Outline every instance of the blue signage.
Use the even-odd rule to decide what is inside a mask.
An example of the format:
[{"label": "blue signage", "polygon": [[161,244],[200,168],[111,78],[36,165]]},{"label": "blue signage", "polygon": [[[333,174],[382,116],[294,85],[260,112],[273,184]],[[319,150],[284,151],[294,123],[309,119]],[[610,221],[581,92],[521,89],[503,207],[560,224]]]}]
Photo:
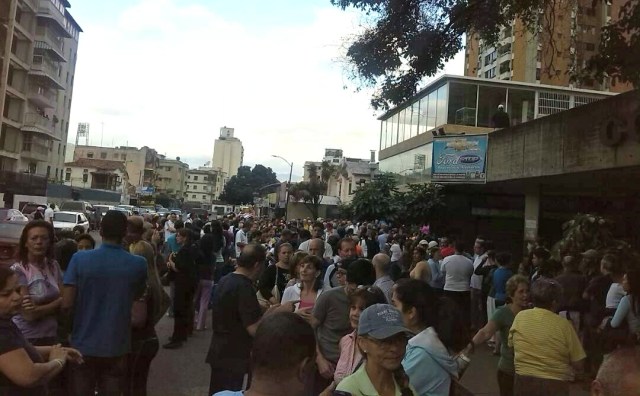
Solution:
[{"label": "blue signage", "polygon": [[488,142],[488,135],[463,135],[461,136],[447,136],[434,138],[433,143],[432,170],[432,181],[439,183],[486,183],[486,157]]}]

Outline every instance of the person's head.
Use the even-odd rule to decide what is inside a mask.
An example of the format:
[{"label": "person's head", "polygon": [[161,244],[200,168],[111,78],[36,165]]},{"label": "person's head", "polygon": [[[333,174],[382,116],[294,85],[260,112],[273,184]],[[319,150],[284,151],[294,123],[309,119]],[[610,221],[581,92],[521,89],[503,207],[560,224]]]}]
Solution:
[{"label": "person's head", "polygon": [[485,244],[486,240],[484,237],[478,237],[476,238],[473,249],[474,249],[474,254],[479,255],[481,255],[485,253],[487,249],[486,248]]},{"label": "person's head", "polygon": [[389,274],[390,270],[390,258],[387,254],[379,253],[373,257],[372,262],[376,275],[376,279]]},{"label": "person's head", "polygon": [[577,272],[579,263],[574,256],[564,256],[562,259],[562,265],[563,269],[565,272],[570,273]]},{"label": "person's head", "polygon": [[346,282],[350,289],[352,290],[359,286],[367,285],[371,285],[376,281],[375,272],[371,261],[361,258],[349,263],[346,267]]},{"label": "person's head", "polygon": [[507,267],[511,265],[512,257],[510,253],[506,252],[499,252],[494,255],[490,255],[490,257],[494,259],[497,264],[502,267]]},{"label": "person's head", "polygon": [[243,248],[241,253],[236,262],[237,267],[245,271],[251,279],[256,280],[260,275],[264,267],[264,263],[266,259],[266,250],[262,245],[251,243]]},{"label": "person's head", "polygon": [[300,267],[301,262],[303,258],[309,255],[307,252],[301,251],[297,251],[291,256],[290,263],[290,272],[291,276],[297,279],[299,279]]},{"label": "person's head", "polygon": [[524,308],[528,305],[529,301],[529,283],[528,278],[522,275],[515,275],[508,279],[506,286],[506,292],[508,297],[512,303],[522,308]]},{"label": "person's head", "polygon": [[190,244],[193,238],[193,232],[190,230],[186,228],[182,228],[176,231],[176,241],[178,245],[182,246],[186,246]]},{"label": "person's head", "polygon": [[293,238],[293,232],[289,229],[284,229],[281,234],[281,241],[284,242],[288,242],[292,240]]},{"label": "person's head", "polygon": [[54,256],[59,265],[61,270],[64,272],[67,268],[72,257],[78,250],[78,246],[75,240],[68,238],[64,238],[55,243],[54,248]]},{"label": "person's head", "polygon": [[5,318],[9,318],[16,314],[20,311],[22,302],[21,287],[18,281],[18,276],[8,267],[4,266],[0,266],[0,317]]},{"label": "person's head", "polygon": [[177,230],[185,228],[185,224],[183,220],[176,220],[174,223],[174,228],[177,232]]},{"label": "person's head", "polygon": [[338,254],[341,259],[344,259],[350,257],[356,257],[356,243],[353,239],[349,237],[345,237],[338,242]]},{"label": "person's head", "polygon": [[143,217],[139,216],[130,216],[127,220],[127,234],[130,236],[135,236],[135,239],[139,240],[144,232],[144,222]]},{"label": "person's head", "polygon": [[360,316],[365,309],[375,304],[387,304],[387,300],[382,290],[377,287],[371,286],[366,286],[355,290],[349,297],[350,308],[349,319],[352,328],[357,330]]},{"label": "person's head", "polygon": [[323,263],[322,259],[316,256],[311,255],[307,255],[301,260],[299,268],[299,277],[300,281],[304,284],[306,282],[313,283],[313,287],[316,291],[320,289],[322,285],[320,278],[322,271]]},{"label": "person's head", "polygon": [[309,241],[308,249],[309,247],[309,254],[312,255],[323,258],[322,257],[324,256],[325,244],[325,243],[322,239],[318,238],[314,238]]},{"label": "person's head", "polygon": [[555,280],[547,278],[540,278],[533,283],[531,287],[531,295],[532,301],[535,307],[554,311],[562,296],[562,286]]},{"label": "person's head", "polygon": [[296,396],[304,395],[306,387],[315,374],[315,363],[316,340],[313,328],[300,316],[293,313],[284,312],[270,315],[261,320],[254,337],[250,360],[252,369],[252,382],[251,389],[258,391],[272,391],[272,389],[254,389],[261,386],[286,389],[286,394]]},{"label": "person's head", "polygon": [[310,231],[305,229],[302,229],[298,231],[298,233],[300,241],[306,241],[311,239],[311,233]]},{"label": "person's head", "polygon": [[584,267],[589,268],[593,267],[599,262],[600,256],[597,250],[593,249],[589,249],[584,252],[581,253],[582,262]]},{"label": "person's head", "polygon": [[636,299],[640,299],[640,270],[630,270],[624,275],[622,285],[624,289],[627,294],[632,296]]},{"label": "person's head", "polygon": [[605,254],[601,260],[601,272],[606,275],[616,275],[622,273],[622,268],[617,257],[611,254]]},{"label": "person's head", "polygon": [[55,205],[56,204],[52,203],[48,206],[52,209],[55,209]]},{"label": "person's head", "polygon": [[444,237],[440,239],[440,245],[443,247],[448,247],[450,243],[449,239],[446,237]]},{"label": "person's head", "polygon": [[401,312],[405,326],[417,333],[429,327],[434,327],[442,343],[449,349],[456,352],[462,350],[469,341],[467,336],[459,330],[465,326],[465,321],[458,308],[456,303],[447,297],[438,297],[434,290],[426,282],[415,279],[400,279],[394,287],[392,299],[394,306]]},{"label": "person's head", "polygon": [[293,248],[291,244],[287,243],[283,243],[279,245],[278,246],[276,253],[275,251],[278,261],[279,262],[287,266],[290,264],[290,259],[293,253]]},{"label": "person's head", "polygon": [[33,220],[26,224],[22,232],[19,243],[18,252],[18,258],[21,263],[27,264],[31,261],[38,261],[46,258],[51,260],[54,256],[53,248],[54,242],[54,231],[51,223],[43,220]]},{"label": "person's head", "polygon": [[461,241],[456,241],[454,246],[455,252],[458,254],[463,254],[466,248],[465,244]]},{"label": "person's head", "polygon": [[248,221],[244,221],[246,222],[242,223],[241,227],[245,233],[251,230],[252,224],[252,223]]},{"label": "person's head", "polygon": [[94,239],[91,235],[85,233],[76,237],[75,239],[77,243],[77,250],[91,250],[95,248],[96,243]]},{"label": "person's head", "polygon": [[546,249],[542,247],[536,247],[532,252],[532,264],[533,266],[538,268],[544,265],[545,262],[549,260],[550,256],[550,252]]},{"label": "person's head", "polygon": [[440,248],[436,246],[429,249],[429,254],[432,259],[437,261],[441,260],[442,256],[440,250]]},{"label": "person's head", "polygon": [[123,212],[116,210],[109,210],[102,218],[100,230],[100,234],[105,242],[117,244],[121,244],[124,237],[125,237],[127,230],[127,217]]},{"label": "person's head", "polygon": [[170,221],[175,222],[177,219],[177,215],[174,213],[170,213],[169,218]]},{"label": "person's head", "polygon": [[498,107],[498,111],[502,112],[503,110],[504,112],[504,106],[503,104],[499,104]]},{"label": "person's head", "polygon": [[421,261],[425,260],[427,254],[426,250],[423,246],[419,245],[413,249],[412,259],[413,263],[417,263]]},{"label": "person's head", "polygon": [[324,230],[324,226],[322,222],[315,222],[312,227],[311,232],[313,238],[320,238],[323,236]]},{"label": "person's head", "polygon": [[636,346],[617,349],[607,356],[599,368],[596,378],[591,385],[591,396],[640,396],[640,347]]},{"label": "person's head", "polygon": [[412,333],[404,327],[401,314],[397,309],[390,305],[386,304],[374,304],[363,311],[360,315],[358,327],[358,346],[367,362],[367,364],[372,364],[385,371],[394,372],[402,367],[401,363],[405,353],[408,338]]}]

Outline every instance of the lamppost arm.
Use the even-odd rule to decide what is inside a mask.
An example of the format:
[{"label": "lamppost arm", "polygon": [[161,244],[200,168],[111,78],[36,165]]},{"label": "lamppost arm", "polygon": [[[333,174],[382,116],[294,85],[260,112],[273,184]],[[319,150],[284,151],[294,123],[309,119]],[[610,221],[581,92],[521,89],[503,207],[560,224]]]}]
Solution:
[{"label": "lamppost arm", "polygon": [[293,162],[290,162],[281,156],[276,155],[272,155],[272,157],[281,159],[282,160],[290,166],[290,170],[289,177],[287,185],[286,193],[285,214],[285,221],[289,220],[288,219],[287,217],[288,213],[288,206],[290,193],[289,192],[291,184],[292,172],[293,166]]}]

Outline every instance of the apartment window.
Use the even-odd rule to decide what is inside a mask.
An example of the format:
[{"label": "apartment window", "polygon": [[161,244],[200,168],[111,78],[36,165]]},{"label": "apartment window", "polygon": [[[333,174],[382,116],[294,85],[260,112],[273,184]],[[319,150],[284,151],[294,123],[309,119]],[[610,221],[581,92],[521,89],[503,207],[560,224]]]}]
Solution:
[{"label": "apartment window", "polygon": [[193,190],[197,190],[198,188],[197,187],[199,186],[195,185],[193,186]]},{"label": "apartment window", "polygon": [[51,171],[51,166],[47,166],[46,171],[46,177],[49,178]]},{"label": "apartment window", "polygon": [[86,174],[83,174],[82,181],[83,179],[83,183],[87,183],[88,181],[88,174],[84,173]]},{"label": "apartment window", "polygon": [[202,199],[206,199],[207,198],[206,195],[202,195]]},{"label": "apartment window", "polygon": [[193,197],[191,198],[196,199],[196,195],[195,194],[191,196]]},{"label": "apartment window", "polygon": [[114,153],[113,156],[114,159],[119,159],[119,154],[118,153]]},{"label": "apartment window", "polygon": [[122,160],[126,160],[126,154],[122,154],[121,157]]},{"label": "apartment window", "polygon": [[66,145],[64,145],[63,148],[63,158],[66,154]]},{"label": "apartment window", "polygon": [[536,68],[536,80],[538,80],[539,81],[541,77],[541,70],[540,68]]},{"label": "apartment window", "polygon": [[198,176],[196,176],[198,175],[194,176],[194,181],[197,181],[198,180]]},{"label": "apartment window", "polygon": [[71,180],[71,172],[70,168],[67,168],[67,170],[65,174],[65,181],[67,181],[67,182]]},{"label": "apartment window", "polygon": [[61,148],[61,144],[59,143],[58,142],[57,149],[57,154],[60,155]]},{"label": "apartment window", "polygon": [[170,166],[168,166],[166,167],[165,168],[166,171],[171,171],[172,169],[172,167]]},{"label": "apartment window", "polygon": [[100,154],[100,158],[102,159],[106,159],[107,157],[107,153],[105,152],[101,152]]},{"label": "apartment window", "polygon": [[90,152],[88,153],[87,154],[87,158],[94,158],[94,153]]},{"label": "apartment window", "polygon": [[186,178],[191,179],[191,176],[189,175],[186,176],[188,177]]},{"label": "apartment window", "polygon": [[56,168],[55,173],[55,179],[53,179],[57,181],[58,179],[58,174],[59,170],[60,169]]}]

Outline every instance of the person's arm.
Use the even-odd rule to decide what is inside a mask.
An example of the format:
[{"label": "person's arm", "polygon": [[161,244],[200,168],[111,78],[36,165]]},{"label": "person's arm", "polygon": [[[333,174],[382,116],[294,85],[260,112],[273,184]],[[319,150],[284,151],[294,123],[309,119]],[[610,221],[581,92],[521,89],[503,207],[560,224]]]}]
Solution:
[{"label": "person's arm", "polygon": [[[62,299],[64,298],[60,297],[47,304],[39,305],[32,304],[32,300],[28,299],[23,303],[21,312],[24,319],[28,321],[34,321],[44,317],[56,314],[59,310],[62,305]],[[27,288],[23,286],[25,289]]]},{"label": "person's arm", "polygon": [[620,326],[628,315],[630,308],[629,298],[626,296],[621,299],[620,303],[617,308],[613,317],[610,322],[610,327],[616,328]]},{"label": "person's arm", "polygon": [[46,363],[34,363],[29,356],[24,348],[18,348],[0,355],[0,372],[18,387],[29,388],[45,384],[55,376],[62,372],[66,362],[66,353],[48,353],[52,358]]},{"label": "person's arm", "polygon": [[474,347],[483,343],[490,339],[498,330],[498,324],[493,320],[489,320],[487,324],[481,329],[475,335],[472,340]]}]

